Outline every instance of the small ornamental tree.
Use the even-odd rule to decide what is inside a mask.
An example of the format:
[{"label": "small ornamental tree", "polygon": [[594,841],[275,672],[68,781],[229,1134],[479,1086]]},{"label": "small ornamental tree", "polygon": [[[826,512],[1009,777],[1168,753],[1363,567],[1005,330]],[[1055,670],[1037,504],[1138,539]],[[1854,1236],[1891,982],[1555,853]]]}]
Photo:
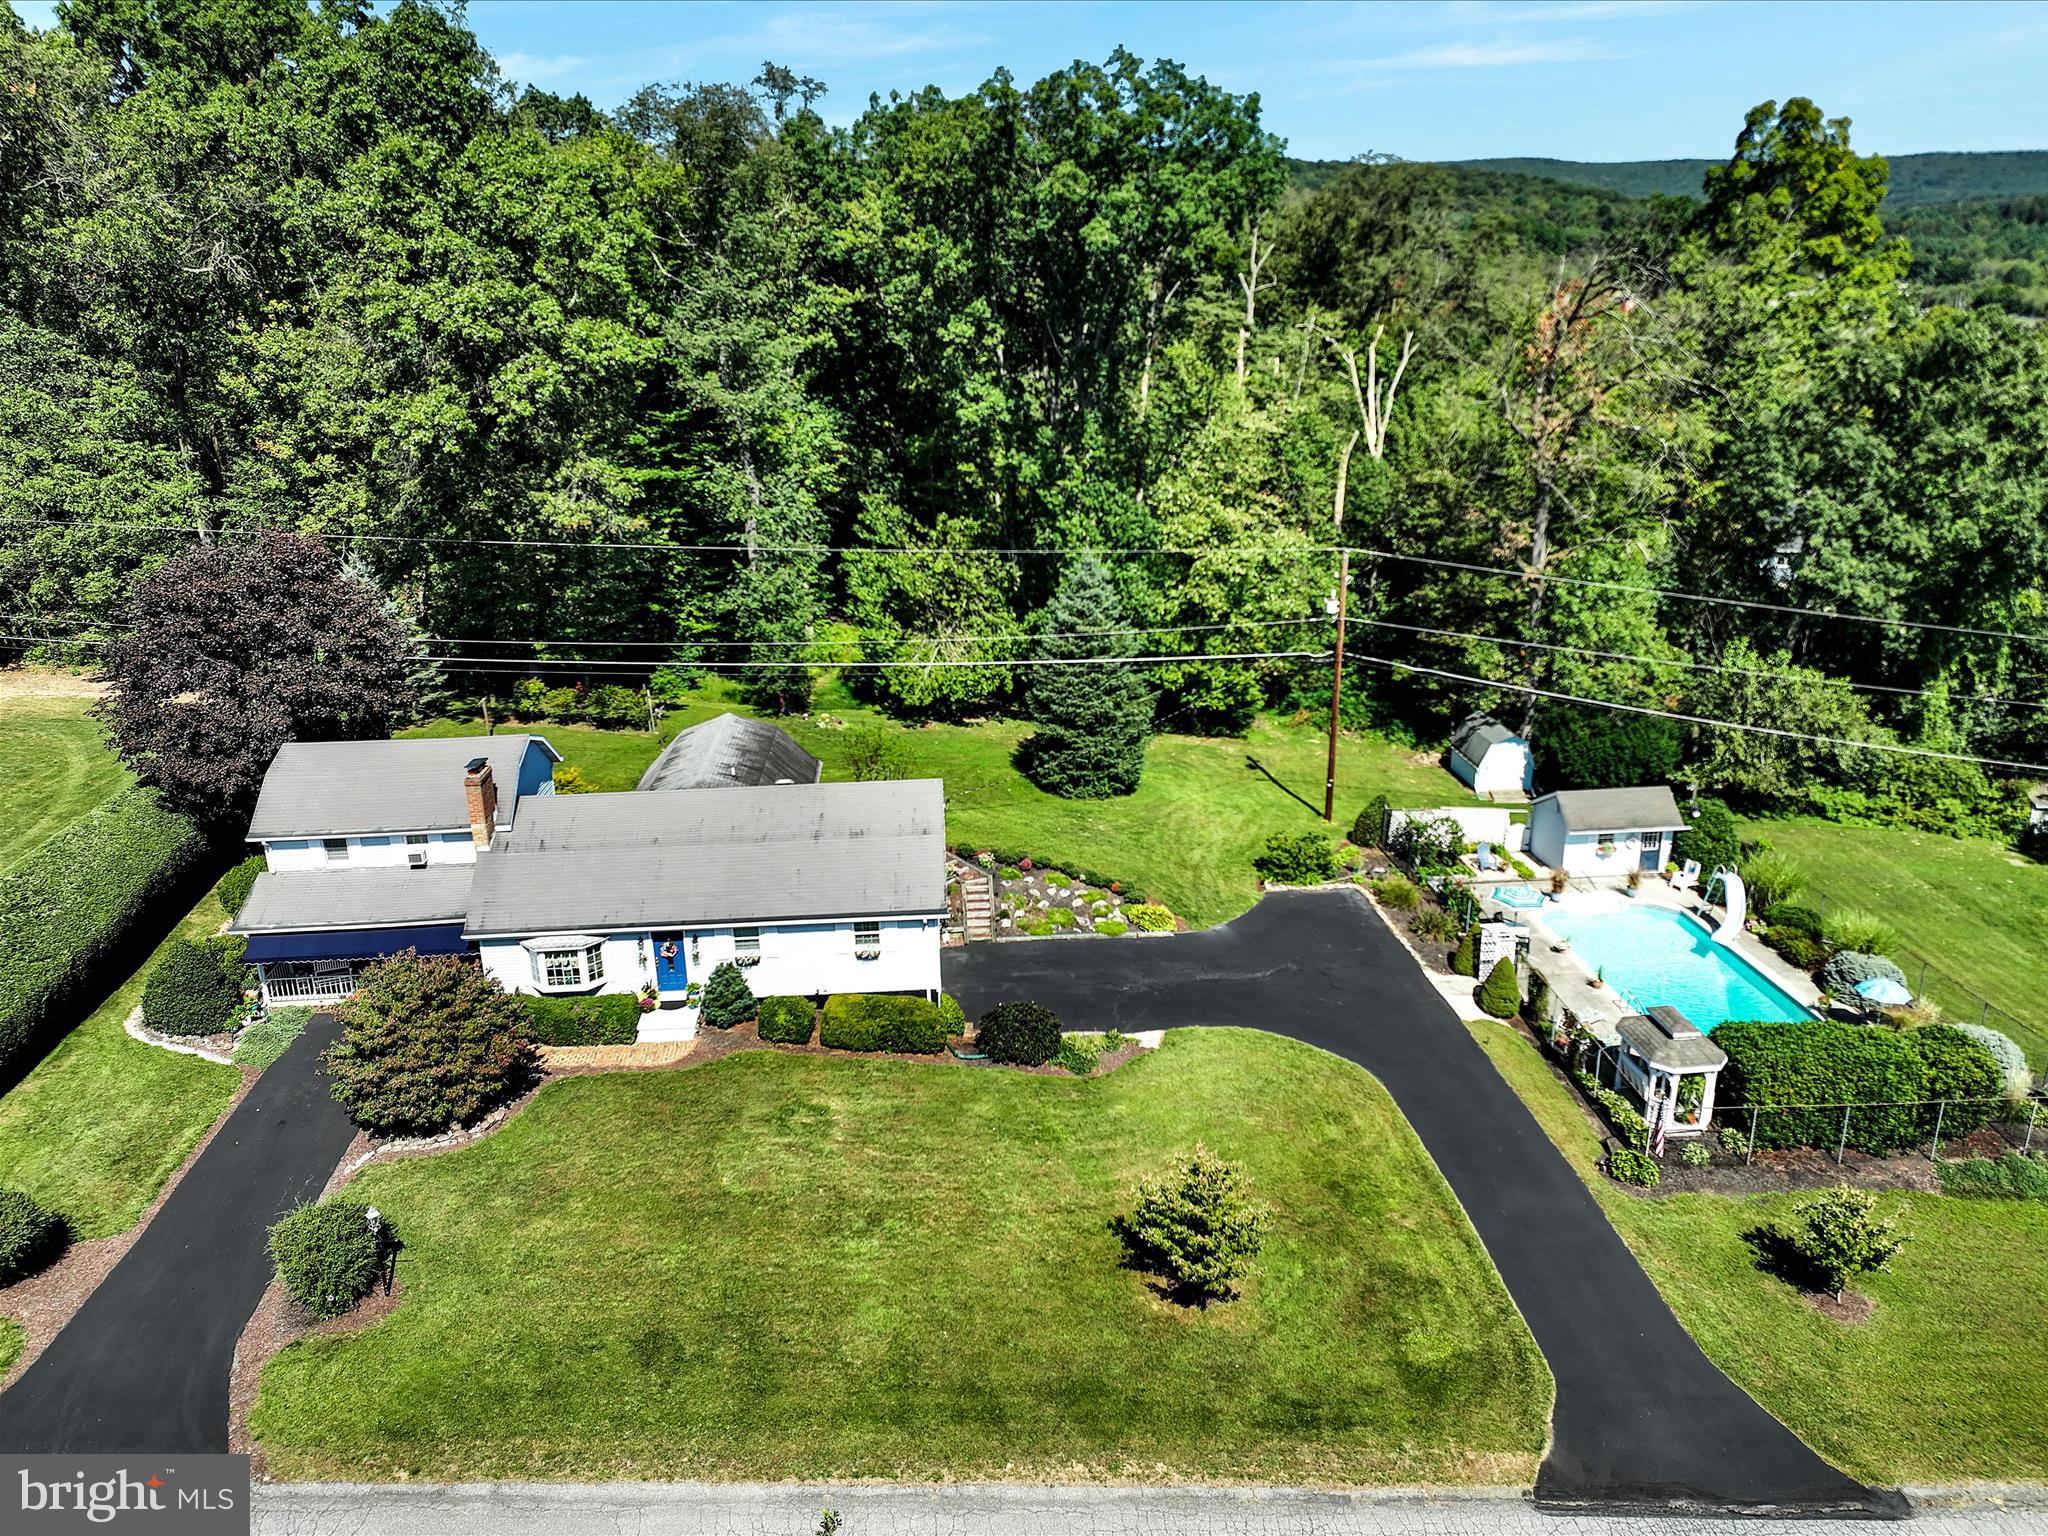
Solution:
[{"label": "small ornamental tree", "polygon": [[411,629],[379,590],[321,539],[274,533],[192,548],[139,581],[120,614],[125,627],[105,648],[102,676],[109,690],[94,710],[121,760],[159,791],[165,805],[215,829],[243,827],[277,748],[291,740],[383,739],[416,708],[422,687],[420,651]]},{"label": "small ornamental tree", "polygon": [[1782,1235],[1805,1264],[1817,1283],[1839,1301],[1850,1283],[1864,1274],[1882,1271],[1909,1239],[1897,1230],[1897,1218],[1876,1215],[1877,1196],[1871,1192],[1840,1186],[1820,1193],[1794,1207],[1798,1225]]},{"label": "small ornamental tree", "polygon": [[0,1286],[10,1285],[41,1269],[61,1253],[69,1237],[70,1227],[63,1217],[45,1207],[29,1195],[18,1190],[0,1189]]},{"label": "small ornamental tree", "polygon": [[1454,972],[1477,978],[1477,926],[1466,926],[1451,957],[1451,967]]},{"label": "small ornamental tree", "polygon": [[373,1226],[369,1206],[352,1200],[335,1199],[299,1206],[269,1230],[268,1248],[280,1281],[293,1300],[317,1318],[333,1318],[347,1313],[375,1286],[396,1246],[395,1232],[381,1214]]},{"label": "small ornamental tree", "polygon": [[1349,840],[1358,847],[1381,847],[1386,836],[1389,813],[1387,796],[1380,794],[1370,798],[1355,819],[1350,831]]},{"label": "small ornamental tree", "polygon": [[706,983],[700,1010],[700,1021],[708,1027],[729,1030],[757,1016],[758,1004],[740,967],[731,960],[717,965]]},{"label": "small ornamental tree", "polygon": [[1503,1019],[1512,1017],[1519,1011],[1521,1003],[1517,973],[1514,961],[1509,956],[1501,956],[1477,990],[1477,1002],[1481,1009],[1491,1017]]},{"label": "small ornamental tree", "polygon": [[335,1097],[362,1127],[382,1135],[428,1135],[471,1122],[531,1083],[535,1064],[522,1003],[471,962],[459,957],[422,958],[409,950],[363,970],[356,994],[333,1007],[344,1033],[324,1057]]},{"label": "small ornamental tree", "polygon": [[1058,1052],[1061,1043],[1062,1023],[1051,1010],[1035,1002],[1018,1001],[1000,1004],[983,1016],[978,1025],[976,1042],[989,1059],[1001,1063],[1031,1066],[1045,1065]]},{"label": "small ornamental tree", "polygon": [[1159,1184],[1141,1184],[1131,1213],[1112,1218],[1111,1228],[1123,1243],[1132,1266],[1160,1276],[1177,1298],[1202,1306],[1236,1295],[1236,1283],[1249,1273],[1262,1244],[1264,1216],[1245,1196],[1242,1171],[1199,1146],[1184,1165]]},{"label": "small ornamental tree", "polygon": [[1734,867],[1739,859],[1740,845],[1736,821],[1728,806],[1720,800],[1708,798],[1700,800],[1696,815],[1689,817],[1690,824],[1676,835],[1672,855],[1675,861],[1695,860],[1707,873],[1721,867]]},{"label": "small ornamental tree", "polygon": [[143,992],[143,1024],[160,1034],[206,1037],[228,1029],[241,1002],[240,990],[216,956],[203,945],[187,940],[172,940],[151,969]]},{"label": "small ornamental tree", "polygon": [[1027,774],[1044,790],[1068,798],[1100,798],[1133,793],[1139,784],[1154,706],[1143,673],[1134,665],[1081,660],[1129,654],[1128,636],[1115,633],[1128,623],[1108,571],[1096,556],[1086,553],[1069,565],[1044,618],[1040,654],[1045,663],[1032,667],[1026,708],[1039,729],[1024,745]]}]

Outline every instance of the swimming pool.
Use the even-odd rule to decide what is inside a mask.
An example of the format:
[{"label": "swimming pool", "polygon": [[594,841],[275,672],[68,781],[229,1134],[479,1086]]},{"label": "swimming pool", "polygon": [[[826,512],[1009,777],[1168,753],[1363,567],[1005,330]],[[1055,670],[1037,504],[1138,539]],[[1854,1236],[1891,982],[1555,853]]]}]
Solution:
[{"label": "swimming pool", "polygon": [[1707,1032],[1726,1020],[1807,1020],[1813,1015],[1741,957],[1713,941],[1704,926],[1668,908],[1632,905],[1617,911],[1546,909],[1542,922],[1556,934],[1569,940],[1573,951],[1636,1011],[1662,1005],[1674,1006],[1700,1029]]}]

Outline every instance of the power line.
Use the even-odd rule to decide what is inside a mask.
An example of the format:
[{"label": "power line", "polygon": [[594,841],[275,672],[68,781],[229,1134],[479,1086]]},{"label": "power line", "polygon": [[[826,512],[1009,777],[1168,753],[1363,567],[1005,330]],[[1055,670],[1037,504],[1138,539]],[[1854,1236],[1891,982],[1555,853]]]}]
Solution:
[{"label": "power line", "polygon": [[1899,744],[1864,741],[1803,733],[1773,727],[1740,723],[1643,706],[1633,705],[1467,675],[1404,661],[1346,651],[1347,658],[1397,671],[1414,672],[1500,691],[1704,726],[1817,744],[2048,774],[2048,765],[1979,757]]},{"label": "power line", "polygon": [[[1010,660],[992,659],[861,661],[811,660],[724,660],[691,664],[694,669],[718,672],[734,669],[810,667],[834,670],[920,669],[1000,667],[1018,669],[1046,666],[1089,666],[1307,658],[1326,659],[1330,653],[1327,648],[1308,650],[1231,652],[1174,655],[1113,655],[1069,658],[1041,657]],[[537,667],[587,671],[593,668],[621,668],[644,671],[645,663],[631,660],[584,660],[426,655],[422,660],[461,664],[464,670],[530,670]]]}]

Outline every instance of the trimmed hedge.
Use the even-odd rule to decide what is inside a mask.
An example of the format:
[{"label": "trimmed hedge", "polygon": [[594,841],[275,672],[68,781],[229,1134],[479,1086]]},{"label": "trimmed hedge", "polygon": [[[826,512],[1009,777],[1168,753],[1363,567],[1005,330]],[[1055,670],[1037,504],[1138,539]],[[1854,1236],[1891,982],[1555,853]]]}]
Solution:
[{"label": "trimmed hedge", "polygon": [[1386,796],[1382,794],[1371,797],[1357,815],[1350,830],[1349,839],[1353,844],[1362,847],[1381,847],[1386,837],[1390,807]]},{"label": "trimmed hedge", "polygon": [[259,853],[245,859],[228,870],[219,883],[217,895],[224,910],[232,917],[237,916],[245,903],[258,875],[264,872],[267,866],[266,856]]},{"label": "trimmed hedge", "polygon": [[945,1049],[945,1034],[937,1006],[919,997],[883,994],[839,994],[826,999],[818,1042],[826,1048],[860,1052],[896,1052],[910,1054],[935,1054]]},{"label": "trimmed hedge", "polygon": [[1730,1109],[1760,1106],[1755,1141],[1760,1148],[1834,1147],[1843,1136],[1843,1112],[1840,1104],[1859,1104],[1848,1116],[1847,1145],[1878,1155],[1919,1140],[1919,1114],[1913,1102],[1925,1097],[1926,1069],[1908,1034],[1840,1022],[1729,1021],[1715,1028],[1712,1040],[1729,1055],[1719,1096]]},{"label": "trimmed hedge", "polygon": [[294,1301],[318,1318],[333,1318],[347,1313],[377,1284],[396,1239],[387,1220],[373,1231],[368,1222],[369,1207],[353,1200],[336,1199],[298,1207],[270,1229],[268,1247],[279,1278]]},{"label": "trimmed hedge", "polygon": [[59,1255],[69,1240],[70,1228],[65,1219],[20,1190],[0,1189],[0,1286],[10,1285],[40,1270]]},{"label": "trimmed hedge", "polygon": [[761,1039],[773,1042],[801,1045],[808,1044],[815,1029],[817,1008],[810,998],[798,996],[769,996],[758,1002],[758,1034]]},{"label": "trimmed hedge", "polygon": [[4,1074],[119,956],[138,925],[207,857],[208,843],[191,821],[162,808],[151,790],[137,787],[123,792],[57,835],[0,879],[0,930],[7,938],[0,952],[0,1074]]},{"label": "trimmed hedge", "polygon": [[1044,1065],[1060,1051],[1062,1040],[1062,1023],[1051,1010],[1035,1002],[1017,1001],[999,1004],[982,1017],[977,1030],[976,1042],[989,1059],[1002,1063],[1032,1066]]},{"label": "trimmed hedge", "polygon": [[1911,1031],[1905,1037],[1922,1060],[1924,1073],[1922,1099],[1948,1101],[1944,1107],[1932,1103],[1921,1108],[1919,1129],[1922,1137],[1932,1137],[1938,1128],[1944,1139],[1962,1137],[1989,1124],[2005,1104],[2005,1074],[1987,1047],[1953,1026],[1935,1023]]},{"label": "trimmed hedge", "polygon": [[628,993],[565,997],[519,994],[527,1015],[526,1034],[533,1043],[552,1046],[587,1046],[635,1043],[642,1011],[637,997]]},{"label": "trimmed hedge", "polygon": [[238,961],[232,978],[220,955],[200,943],[181,939],[171,941],[149,972],[142,998],[143,1024],[161,1034],[179,1036],[211,1036],[229,1029],[241,1004]]}]

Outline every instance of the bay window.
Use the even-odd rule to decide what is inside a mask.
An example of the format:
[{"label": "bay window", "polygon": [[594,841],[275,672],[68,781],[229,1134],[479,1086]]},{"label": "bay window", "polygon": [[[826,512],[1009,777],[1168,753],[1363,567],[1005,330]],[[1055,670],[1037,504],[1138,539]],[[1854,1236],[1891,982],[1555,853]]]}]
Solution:
[{"label": "bay window", "polygon": [[526,941],[534,984],[539,990],[548,992],[581,990],[595,987],[604,980],[603,939],[583,936],[568,936]]}]

